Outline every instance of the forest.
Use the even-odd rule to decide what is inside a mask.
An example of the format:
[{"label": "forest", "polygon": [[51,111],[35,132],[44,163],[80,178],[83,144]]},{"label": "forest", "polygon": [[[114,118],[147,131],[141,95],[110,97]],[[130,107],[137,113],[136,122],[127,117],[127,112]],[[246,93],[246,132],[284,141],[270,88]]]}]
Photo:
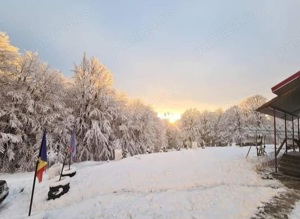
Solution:
[{"label": "forest", "polygon": [[269,127],[271,123],[269,118],[256,112],[255,109],[267,101],[261,94],[248,97],[226,110],[220,109],[213,111],[202,111],[186,106],[187,110],[182,114],[181,119],[174,124],[159,118],[152,106],[144,103],[140,100],[133,99],[115,89],[113,83],[113,76],[109,69],[95,57],[88,58],[84,53],[81,62],[73,65],[73,76],[69,78],[65,77],[60,71],[52,69],[48,64],[40,59],[37,53],[28,51],[23,54],[19,52],[18,48],[12,45],[7,34],[0,32],[0,150],[0,172],[33,171],[44,128],[47,133],[48,161],[50,165],[62,161],[65,155],[65,151],[69,144],[70,134],[73,129],[76,134],[77,153],[74,162],[91,160],[98,161],[114,160],[116,148],[122,150],[123,157],[136,155],[191,147],[191,142],[197,142],[198,147],[203,146],[224,146],[245,141],[248,135],[245,131],[247,127]]}]

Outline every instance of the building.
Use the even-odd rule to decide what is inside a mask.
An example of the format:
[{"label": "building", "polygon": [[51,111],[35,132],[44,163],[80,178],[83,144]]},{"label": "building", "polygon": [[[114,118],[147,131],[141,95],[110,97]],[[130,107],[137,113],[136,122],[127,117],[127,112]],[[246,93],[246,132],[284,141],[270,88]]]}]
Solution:
[{"label": "building", "polygon": [[[272,88],[272,92],[278,96],[263,105],[257,109],[257,111],[273,117],[274,123],[274,151],[275,173],[278,170],[284,174],[293,176],[300,177],[300,134],[299,129],[300,107],[300,71],[281,82],[273,87]],[[284,133],[285,132],[284,138],[279,139],[276,124],[277,119],[283,119],[285,123]],[[292,130],[287,130],[287,124],[288,122],[292,124]]]}]

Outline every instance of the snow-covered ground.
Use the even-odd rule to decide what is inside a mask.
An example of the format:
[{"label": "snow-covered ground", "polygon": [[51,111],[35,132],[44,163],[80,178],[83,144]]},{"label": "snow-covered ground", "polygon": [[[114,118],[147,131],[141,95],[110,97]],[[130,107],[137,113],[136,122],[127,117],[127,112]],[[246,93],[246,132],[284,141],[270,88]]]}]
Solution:
[{"label": "snow-covered ground", "polygon": [[[275,195],[283,191],[281,184],[274,180],[263,180],[255,171],[255,165],[267,158],[257,158],[255,149],[253,148],[248,159],[244,159],[249,147],[214,147],[202,149],[176,151],[164,153],[136,156],[113,162],[86,162],[74,165],[77,169],[77,173],[70,181],[70,191],[59,199],[47,201],[48,186],[51,182],[45,175],[42,184],[37,183],[31,218],[45,218],[49,219],[70,218],[105,218],[109,219],[116,218],[176,218],[180,219],[187,218],[226,218],[230,219],[239,218],[250,218],[257,210],[257,206],[262,206],[262,202],[267,202]],[[32,183],[33,173],[3,174],[0,178],[7,179],[10,189],[10,195],[0,206],[0,218],[27,218]]]},{"label": "snow-covered ground", "polygon": [[292,219],[299,219],[300,217],[300,201],[298,201],[295,205],[295,207],[292,212],[289,218]]}]

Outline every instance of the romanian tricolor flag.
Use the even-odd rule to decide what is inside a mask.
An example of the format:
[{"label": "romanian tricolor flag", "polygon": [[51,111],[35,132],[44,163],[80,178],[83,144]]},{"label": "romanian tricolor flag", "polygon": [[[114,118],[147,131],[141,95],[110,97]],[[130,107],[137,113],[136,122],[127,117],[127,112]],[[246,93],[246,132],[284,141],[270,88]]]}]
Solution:
[{"label": "romanian tricolor flag", "polygon": [[43,181],[42,180],[43,174],[46,169],[47,161],[47,155],[46,138],[46,131],[44,131],[42,141],[40,150],[39,154],[37,170],[36,175],[38,179],[39,183]]}]

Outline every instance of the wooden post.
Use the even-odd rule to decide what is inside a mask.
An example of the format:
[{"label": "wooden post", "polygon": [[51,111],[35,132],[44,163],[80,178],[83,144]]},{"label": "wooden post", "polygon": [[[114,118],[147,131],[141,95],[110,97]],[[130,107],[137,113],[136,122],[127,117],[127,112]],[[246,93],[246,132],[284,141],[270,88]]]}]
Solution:
[{"label": "wooden post", "polygon": [[299,130],[300,132],[299,127],[299,118],[297,118],[298,124],[297,123],[298,129],[298,139],[299,141],[300,134]]},{"label": "wooden post", "polygon": [[274,144],[275,154],[274,152],[275,156],[275,173],[277,173],[277,161],[276,150],[277,152],[276,143],[276,136],[277,138],[276,133],[276,112],[274,108],[273,110],[274,124]]},{"label": "wooden post", "polygon": [[251,149],[252,146],[250,146],[246,156],[245,158],[247,158]]},{"label": "wooden post", "polygon": [[259,154],[258,151],[259,153],[258,148],[258,142],[257,135],[257,131],[256,129],[255,136],[256,148],[257,152],[257,156],[259,156]]}]

